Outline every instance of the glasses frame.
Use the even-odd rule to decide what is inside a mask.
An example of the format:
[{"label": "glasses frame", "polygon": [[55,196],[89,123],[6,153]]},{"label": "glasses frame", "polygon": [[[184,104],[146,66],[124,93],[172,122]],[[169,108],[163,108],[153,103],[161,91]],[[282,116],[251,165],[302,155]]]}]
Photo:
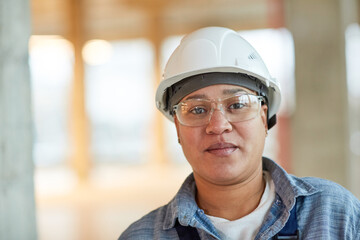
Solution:
[{"label": "glasses frame", "polygon": [[[260,103],[266,103],[266,99],[262,96],[260,96],[248,93],[243,93],[241,94],[236,94],[232,96],[223,98],[213,99],[203,99],[201,98],[189,99],[182,101],[181,101],[177,104],[173,106],[172,111],[173,115],[175,114],[177,119],[182,125],[187,126],[194,127],[207,125],[210,121],[215,110],[220,110],[228,122],[234,123],[246,121],[253,119],[259,114],[261,107]],[[255,97],[258,101],[259,106],[257,114],[253,117],[249,119],[236,121],[231,121],[227,118],[223,108],[224,104],[224,100],[225,101],[231,98],[243,96],[245,95]],[[204,101],[212,103],[215,103],[215,107],[211,107],[211,111],[210,111],[208,119],[203,123],[205,124],[197,125],[198,124],[193,125],[184,123],[181,119],[179,119],[177,112],[181,107],[181,105],[186,103],[188,101],[195,101],[193,100],[200,101]]]}]

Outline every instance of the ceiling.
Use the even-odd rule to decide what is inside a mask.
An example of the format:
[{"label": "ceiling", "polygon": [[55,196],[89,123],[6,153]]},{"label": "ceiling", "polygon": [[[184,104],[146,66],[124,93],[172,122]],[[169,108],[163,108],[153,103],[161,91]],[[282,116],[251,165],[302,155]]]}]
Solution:
[{"label": "ceiling", "polygon": [[183,34],[200,27],[212,25],[224,26],[240,30],[283,26],[283,19],[282,0],[31,0],[32,20],[32,33],[38,35],[61,35],[70,39],[75,35],[85,41],[91,39],[99,39],[112,40],[117,39],[147,37],[155,41],[160,40],[167,36]]}]

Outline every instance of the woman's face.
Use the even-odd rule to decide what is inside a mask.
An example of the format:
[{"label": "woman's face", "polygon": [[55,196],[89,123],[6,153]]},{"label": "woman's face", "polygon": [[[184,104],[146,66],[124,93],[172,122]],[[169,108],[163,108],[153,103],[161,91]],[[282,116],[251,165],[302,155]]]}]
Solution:
[{"label": "woman's face", "polygon": [[[180,143],[186,158],[192,167],[195,178],[201,178],[206,181],[219,185],[229,185],[244,182],[251,179],[257,171],[262,171],[262,155],[266,136],[267,126],[267,105],[262,105],[259,113],[255,118],[237,123],[232,123],[227,120],[221,111],[215,110],[208,124],[196,127],[185,126],[181,124],[175,116],[174,119]],[[238,91],[243,91],[254,94],[251,90],[241,87],[233,85],[220,84],[206,87],[198,90],[184,97],[183,100],[197,96],[207,99],[222,99],[230,96],[228,94]]]}]

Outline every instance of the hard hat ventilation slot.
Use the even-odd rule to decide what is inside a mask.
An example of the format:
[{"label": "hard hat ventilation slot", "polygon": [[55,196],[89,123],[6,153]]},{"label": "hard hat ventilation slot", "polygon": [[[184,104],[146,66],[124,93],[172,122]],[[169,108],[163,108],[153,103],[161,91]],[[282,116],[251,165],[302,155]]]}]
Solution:
[{"label": "hard hat ventilation slot", "polygon": [[258,58],[255,52],[251,53],[248,57],[248,59],[252,60],[256,60]]}]

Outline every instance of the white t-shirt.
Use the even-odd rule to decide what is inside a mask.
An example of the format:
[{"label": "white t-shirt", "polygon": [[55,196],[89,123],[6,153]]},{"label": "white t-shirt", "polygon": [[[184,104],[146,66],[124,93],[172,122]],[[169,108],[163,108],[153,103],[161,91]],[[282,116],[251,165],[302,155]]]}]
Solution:
[{"label": "white t-shirt", "polygon": [[263,173],[266,184],[265,189],[258,206],[254,211],[247,215],[239,219],[232,221],[225,219],[217,217],[207,215],[221,236],[221,239],[228,240],[254,239],[256,235],[260,228],[265,216],[270,209],[272,204],[275,199],[275,188],[274,183],[270,175],[266,170]]}]

